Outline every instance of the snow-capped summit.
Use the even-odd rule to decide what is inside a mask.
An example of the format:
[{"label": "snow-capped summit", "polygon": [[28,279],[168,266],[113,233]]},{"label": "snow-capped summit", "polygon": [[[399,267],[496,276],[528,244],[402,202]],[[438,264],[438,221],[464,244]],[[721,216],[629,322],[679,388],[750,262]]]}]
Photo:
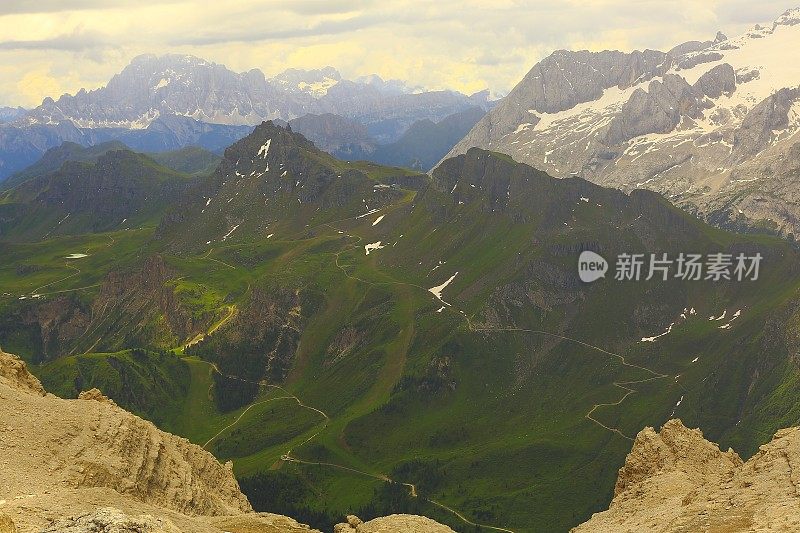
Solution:
[{"label": "snow-capped summit", "polygon": [[775,25],[788,25],[790,26],[800,24],[800,7],[796,8],[790,9],[784,13],[775,21]]},{"label": "snow-capped summit", "polygon": [[690,41],[665,52],[649,50],[629,52],[557,51],[534,66],[525,77],[448,155],[460,154],[473,145],[500,151],[561,178],[577,174],[598,183],[627,189],[651,188],[721,224],[772,225],[773,229],[796,233],[800,228],[800,189],[791,180],[792,170],[800,167],[800,149],[794,149],[800,129],[800,63],[794,59],[800,40],[800,8],[785,12],[771,24],[759,25],[732,40],[719,33],[713,41]]},{"label": "snow-capped summit", "polygon": [[369,83],[344,80],[333,66],[312,70],[290,69],[268,79],[258,68],[239,74],[222,65],[189,55],[169,54],[161,56],[147,54],[136,57],[104,87],[91,91],[82,90],[73,95],[64,95],[55,101],[49,98],[25,116],[25,124],[54,124],[68,120],[82,128],[110,127],[145,128],[160,116],[171,115],[187,116],[202,122],[235,125],[256,125],[265,120],[279,119],[285,121],[311,113],[333,113],[368,124],[372,122],[393,121],[404,127],[420,119],[438,120],[476,104],[467,96],[453,91],[398,91],[396,82],[377,82],[377,77]]},{"label": "snow-capped summit", "polygon": [[319,69],[310,70],[296,69],[289,69],[271,79],[282,87],[289,91],[299,91],[310,95],[316,98],[320,98],[326,95],[329,89],[337,84],[342,80],[342,75],[334,68],[329,66]]}]

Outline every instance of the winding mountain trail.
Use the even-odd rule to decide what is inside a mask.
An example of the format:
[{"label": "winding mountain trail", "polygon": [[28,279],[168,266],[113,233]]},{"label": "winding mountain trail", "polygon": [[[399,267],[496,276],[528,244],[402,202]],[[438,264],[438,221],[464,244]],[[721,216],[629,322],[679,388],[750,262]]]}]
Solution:
[{"label": "winding mountain trail", "polygon": [[224,266],[233,270],[236,270],[236,267],[216,258],[210,257],[210,255],[214,249],[212,246],[204,255],[199,258],[211,261],[224,265]]},{"label": "winding mountain trail", "polygon": [[357,474],[384,482],[393,483],[405,486],[409,491],[409,495],[413,498],[420,498],[434,505],[451,513],[466,524],[481,528],[509,533],[516,533],[512,530],[499,527],[472,522],[454,509],[438,501],[419,495],[417,488],[414,484],[394,480],[385,474],[378,474],[361,470],[343,465],[333,463],[306,461],[291,455],[294,449],[304,446],[319,436],[328,426],[331,418],[322,410],[304,403],[297,396],[290,393],[280,386],[261,381],[253,381],[236,376],[222,373],[218,366],[213,362],[201,360],[210,366],[213,371],[224,377],[242,382],[279,390],[284,392],[286,396],[264,400],[250,405],[230,424],[219,431],[201,446],[205,448],[222,434],[236,426],[251,408],[272,401],[287,399],[296,401],[300,407],[314,412],[322,416],[324,420],[322,427],[300,443],[286,451],[281,457],[281,461],[310,466],[320,466],[332,468]]},{"label": "winding mountain trail", "polygon": [[200,342],[215,332],[234,317],[237,311],[237,306],[234,304],[227,307],[228,314],[215,324],[205,333],[200,333],[183,345],[184,350]]},{"label": "winding mountain trail", "polygon": [[204,443],[201,447],[205,450],[208,446],[208,445],[224,433],[238,424],[241,420],[253,407],[275,401],[286,399],[291,399],[294,397],[286,396],[282,397],[272,398],[250,404],[233,422],[220,430],[213,436]]},{"label": "winding mountain trail", "polygon": [[[396,481],[384,474],[365,471],[334,463],[307,461],[292,455],[293,450],[304,446],[318,437],[329,426],[330,418],[323,410],[305,404],[297,397],[279,386],[262,381],[256,382],[222,373],[215,363],[204,361],[209,364],[216,373],[228,378],[280,390],[287,395],[250,404],[231,424],[223,428],[203,445],[204,448],[220,436],[237,425],[251,408],[270,401],[290,399],[295,401],[302,408],[311,410],[321,415],[324,419],[322,426],[305,440],[289,449],[281,457],[281,461],[311,466],[328,467],[361,475],[384,482],[400,484],[408,488],[411,498],[420,498],[433,505],[450,513],[467,525],[484,529],[509,533],[516,533],[510,529],[474,522],[465,517],[462,513],[440,502],[418,494],[417,488],[414,484]],[[495,328],[475,326],[469,316],[462,310],[448,303],[447,308],[461,316],[465,320],[469,331],[489,333],[516,332],[548,336],[568,342],[572,342],[616,359],[623,366],[650,374],[651,377],[639,380],[614,382],[611,384],[625,392],[616,402],[594,404],[583,417],[600,427],[629,441],[634,440],[618,428],[608,426],[593,416],[597,411],[605,407],[619,406],[630,396],[638,392],[632,385],[673,377],[656,371],[644,366],[628,362],[624,356],[584,341],[563,335],[541,330],[510,327],[499,327]],[[363,237],[345,232],[329,223],[321,224],[354,240],[343,249],[334,253],[335,265],[347,278],[369,285],[400,285],[413,287],[422,291],[441,303],[443,301],[425,287],[413,283],[398,281],[375,282],[360,278],[349,273],[346,266],[341,263],[341,253],[358,249]],[[208,257],[211,250],[202,258],[214,259]]]},{"label": "winding mountain trail", "polygon": [[350,279],[371,285],[403,285],[413,287],[432,295],[434,299],[445,304],[445,307],[461,316],[466,321],[469,331],[478,332],[496,333],[503,332],[518,332],[548,336],[571,342],[602,353],[617,359],[621,365],[651,374],[652,377],[640,380],[612,382],[613,386],[622,389],[625,393],[617,402],[594,404],[584,416],[584,418],[613,433],[627,440],[632,441],[632,437],[626,434],[616,427],[611,427],[601,422],[593,416],[597,410],[606,407],[619,406],[630,396],[638,391],[627,386],[661,379],[678,377],[660,373],[647,367],[630,363],[621,355],[581,340],[546,331],[511,327],[502,327],[492,328],[475,326],[470,318],[464,311],[434,295],[430,293],[429,289],[413,283],[396,281],[392,282],[373,282],[351,275],[340,262],[340,255],[351,249],[358,249],[358,245],[364,241],[362,237],[348,233],[330,224],[324,224],[329,228],[356,240],[345,249],[335,253],[335,265]]},{"label": "winding mountain trail", "polygon": [[81,270],[73,266],[68,263],[65,263],[65,267],[73,270],[73,273],[63,278],[53,281],[35,289],[30,292],[31,295],[40,295],[39,292],[40,290],[70,279],[81,274]]},{"label": "winding mountain trail", "polygon": [[495,332],[510,331],[544,335],[579,344],[583,346],[600,352],[618,359],[623,366],[643,371],[653,375],[649,378],[639,380],[612,382],[612,385],[626,392],[617,402],[594,404],[584,417],[605,429],[629,441],[633,441],[633,438],[625,434],[618,428],[608,426],[593,417],[594,412],[603,407],[619,406],[631,395],[639,391],[628,386],[660,379],[678,377],[660,373],[644,366],[628,363],[624,356],[580,340],[558,334],[545,331],[520,328],[491,328],[475,327],[467,316],[462,314],[466,321],[470,330],[477,332]]}]

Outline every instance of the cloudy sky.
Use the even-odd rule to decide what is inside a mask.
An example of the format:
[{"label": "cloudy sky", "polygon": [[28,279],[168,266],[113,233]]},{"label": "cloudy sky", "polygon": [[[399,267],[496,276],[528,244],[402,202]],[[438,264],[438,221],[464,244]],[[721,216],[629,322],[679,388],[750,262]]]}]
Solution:
[{"label": "cloudy sky", "polygon": [[557,48],[601,50],[606,49],[667,48],[687,40],[712,38],[718,29],[732,37],[757,23],[770,22],[788,8],[800,6],[800,0],[558,0],[243,0],[214,2],[183,0],[1,0],[0,5],[0,105],[36,106],[45,97],[101,86],[139,53],[189,53],[223,64],[237,71],[259,68],[271,76],[289,67],[308,68],[333,65],[347,77],[376,73],[430,88],[450,88],[469,93],[488,88],[498,95],[507,92],[537,61]]}]

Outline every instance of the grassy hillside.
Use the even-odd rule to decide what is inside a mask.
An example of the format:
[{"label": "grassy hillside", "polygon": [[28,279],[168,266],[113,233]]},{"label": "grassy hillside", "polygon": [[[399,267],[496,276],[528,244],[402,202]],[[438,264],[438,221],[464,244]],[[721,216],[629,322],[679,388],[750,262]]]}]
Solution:
[{"label": "grassy hillside", "polygon": [[[0,301],[0,345],[31,360],[50,387],[65,395],[99,385],[107,394],[230,461],[257,509],[287,513],[325,529],[351,511],[365,518],[392,512],[424,513],[461,531],[486,531],[479,524],[509,531],[565,531],[609,504],[617,472],[638,429],[678,416],[710,437],[749,455],[779,427],[797,420],[798,374],[793,355],[797,349],[799,256],[788,243],[767,237],[734,235],[702,224],[653,193],[606,190],[580,179],[558,180],[499,155],[477,149],[445,163],[430,177],[364,163],[347,164],[320,152],[301,137],[268,124],[227,150],[219,169],[173,207],[156,230],[125,231],[26,244],[0,244],[12,262],[0,267],[6,293]],[[758,281],[614,281],[613,257],[625,253],[761,253],[764,258]],[[612,261],[612,274],[590,285],[577,279],[578,253],[589,248]],[[78,247],[90,251],[77,267],[62,258]]]},{"label": "grassy hillside", "polygon": [[188,189],[191,184],[189,176],[160,165],[148,157],[125,150],[106,151],[93,162],[68,160],[55,171],[38,174],[0,193],[0,233],[6,240],[29,241],[59,235],[71,235],[151,225],[157,222],[166,207]]},{"label": "grassy hillside", "polygon": [[124,408],[160,424],[167,422],[175,411],[181,409],[190,385],[190,375],[188,365],[174,354],[151,352],[136,348],[115,353],[91,353],[60,358],[42,367],[36,367],[38,376],[48,391],[65,398],[76,398],[81,391],[97,388],[114,399]]}]

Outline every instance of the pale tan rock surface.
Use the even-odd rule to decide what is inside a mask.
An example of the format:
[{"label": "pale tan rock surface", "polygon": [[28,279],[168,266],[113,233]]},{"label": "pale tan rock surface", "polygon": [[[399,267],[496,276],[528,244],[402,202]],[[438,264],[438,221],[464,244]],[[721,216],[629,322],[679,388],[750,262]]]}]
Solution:
[{"label": "pale tan rock surface", "polygon": [[620,473],[609,510],[594,515],[590,520],[574,529],[575,533],[670,532],[777,532],[800,531],[800,427],[781,430],[750,459],[745,463],[732,451],[722,452],[716,445],[704,439],[700,431],[688,429],[678,420],[669,420],[658,433],[647,427],[639,433]]},{"label": "pale tan rock surface", "polygon": [[23,361],[0,351],[0,529],[1,533],[52,531],[76,533],[140,531],[146,533],[203,532],[259,533],[312,532],[309,528],[285,517],[253,512],[248,500],[241,492],[229,465],[222,465],[208,452],[184,439],[160,431],[152,424],[124,411],[96,390],[82,394],[83,399],[65,400],[45,393],[37,379],[28,372]]},{"label": "pale tan rock surface", "polygon": [[45,395],[45,391],[38,379],[29,372],[24,362],[17,357],[6,353],[0,349],[0,383],[6,382],[11,387],[43,396]]},{"label": "pale tan rock surface", "polygon": [[452,529],[429,518],[415,515],[395,514],[363,522],[357,517],[351,515],[347,517],[347,523],[338,524],[335,528],[335,533],[455,533]]},{"label": "pale tan rock surface", "polygon": [[17,529],[12,519],[8,515],[0,514],[0,533],[17,533]]}]

